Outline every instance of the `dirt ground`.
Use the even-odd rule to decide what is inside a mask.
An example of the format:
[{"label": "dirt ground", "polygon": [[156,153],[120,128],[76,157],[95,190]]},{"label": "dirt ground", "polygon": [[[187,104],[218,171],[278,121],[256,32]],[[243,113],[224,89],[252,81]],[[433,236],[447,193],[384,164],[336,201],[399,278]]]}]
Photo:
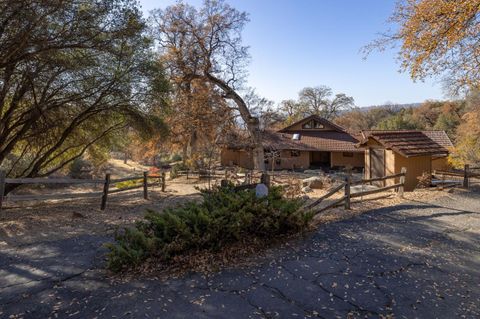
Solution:
[{"label": "dirt ground", "polygon": [[[149,199],[145,200],[141,189],[134,190],[110,195],[105,212],[100,210],[100,198],[94,198],[35,202],[7,203],[0,220],[0,247],[24,245],[39,241],[54,240],[71,238],[85,234],[92,235],[111,235],[117,227],[132,224],[136,221],[141,219],[147,209],[159,211],[188,201],[200,199],[198,188],[208,188],[208,181],[195,178],[180,177],[173,180],[168,179],[166,185],[166,192],[161,192],[159,185],[149,188]],[[319,224],[351,218],[369,210],[401,203],[404,199],[400,199],[392,192],[371,195],[361,199],[365,201],[352,200],[352,210],[346,211],[342,208],[331,209],[317,216],[315,220]],[[150,168],[130,161],[128,165],[119,160],[111,160],[108,168],[114,178],[118,178],[135,175]],[[307,173],[276,173],[275,183],[286,184],[298,183],[298,180],[309,176]],[[405,194],[406,199],[431,199],[445,192],[426,191]],[[61,188],[61,192],[76,192],[101,191],[102,184],[90,188],[80,187]],[[326,193],[331,185],[326,185],[325,189],[316,189],[307,194],[312,201]],[[33,193],[51,193],[59,189],[37,189],[32,190]],[[324,206],[342,195],[338,193],[329,200],[325,201]],[[211,184],[219,183],[218,179]]]},{"label": "dirt ground", "polygon": [[108,199],[106,211],[100,211],[100,198],[76,199],[68,200],[20,203],[7,203],[7,207],[3,211],[3,217],[0,221],[0,247],[7,245],[20,245],[38,241],[73,237],[82,234],[98,234],[113,233],[117,226],[132,224],[143,217],[145,211],[149,209],[158,211],[168,207],[173,207],[184,202],[201,198],[196,187],[204,188],[208,185],[195,179],[187,180],[183,178],[167,182],[166,192],[161,192],[159,185],[149,189],[149,200],[143,199],[143,190],[135,190],[112,194]]},{"label": "dirt ground", "polygon": [[[378,199],[352,205],[352,210],[334,209],[320,215],[320,225],[300,238],[292,239],[277,247],[269,248],[266,254],[252,253],[251,258],[256,262],[246,265],[236,264],[211,273],[191,271],[181,276],[170,276],[165,279],[154,276],[142,276],[114,278],[105,269],[105,243],[112,240],[111,233],[116,225],[128,224],[141,217],[146,208],[159,209],[182,201],[197,198],[194,181],[178,180],[179,186],[172,182],[165,193],[155,190],[151,192],[151,199],[143,200],[140,192],[126,193],[112,200],[105,212],[99,211],[99,201],[53,203],[38,207],[12,208],[7,219],[1,222],[3,246],[0,250],[0,318],[277,318],[480,318],[479,259],[480,192],[457,189],[446,191],[421,191],[405,194],[406,199],[398,199],[393,193],[377,195]],[[81,212],[86,218],[73,217],[75,212]]]}]

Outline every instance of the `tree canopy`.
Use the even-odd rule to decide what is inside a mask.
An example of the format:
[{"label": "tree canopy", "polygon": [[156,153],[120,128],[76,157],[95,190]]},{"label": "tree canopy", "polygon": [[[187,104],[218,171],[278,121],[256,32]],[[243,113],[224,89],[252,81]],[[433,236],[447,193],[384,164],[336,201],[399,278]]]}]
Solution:
[{"label": "tree canopy", "polygon": [[0,5],[0,138],[0,165],[13,177],[28,177],[45,176],[62,168],[81,156],[93,145],[100,145],[126,126],[135,126],[145,130],[151,123],[153,108],[163,103],[168,86],[161,67],[151,49],[151,42],[145,35],[146,25],[134,0],[83,1],[77,0],[60,1],[56,0],[25,0],[11,1],[1,0]]},{"label": "tree canopy", "polygon": [[399,51],[398,55],[403,70],[408,72],[413,79],[423,79],[430,76],[436,77],[441,76],[447,81],[446,88],[450,91],[455,93],[480,87],[480,57],[478,32],[480,27],[480,0],[399,0],[396,9],[390,19],[393,28],[366,48],[367,52],[373,49],[385,49],[399,44]]},{"label": "tree canopy", "polygon": [[236,110],[240,115],[249,133],[254,146],[254,165],[257,169],[264,170],[263,148],[260,137],[260,124],[258,118],[253,117],[247,104],[242,96],[241,91],[246,73],[245,67],[249,58],[247,47],[242,44],[241,32],[248,21],[248,17],[246,13],[237,10],[221,0],[206,0],[201,8],[196,8],[182,1],[163,10],[157,10],[153,17],[153,28],[165,64],[168,68],[172,82],[188,91],[191,81],[197,79],[213,84],[223,98],[233,101]]}]

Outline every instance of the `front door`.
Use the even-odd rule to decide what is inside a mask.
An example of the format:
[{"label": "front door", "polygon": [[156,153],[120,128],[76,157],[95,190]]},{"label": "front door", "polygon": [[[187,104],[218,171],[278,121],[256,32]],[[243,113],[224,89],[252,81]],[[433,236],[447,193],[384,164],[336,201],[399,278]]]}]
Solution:
[{"label": "front door", "polygon": [[[385,150],[383,149],[370,149],[370,178],[374,178],[383,177],[385,176]],[[372,184],[382,187],[384,186],[384,181],[379,181]]]},{"label": "front door", "polygon": [[317,152],[311,152],[310,165],[310,166],[315,167],[320,167],[325,168],[325,167],[329,168],[330,166],[330,152],[324,152],[321,151]]}]

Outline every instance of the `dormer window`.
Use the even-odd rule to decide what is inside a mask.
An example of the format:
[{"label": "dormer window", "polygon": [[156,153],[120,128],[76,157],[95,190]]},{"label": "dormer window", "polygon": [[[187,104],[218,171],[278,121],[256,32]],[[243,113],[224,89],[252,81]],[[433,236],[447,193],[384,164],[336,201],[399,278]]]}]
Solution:
[{"label": "dormer window", "polygon": [[325,126],[318,121],[316,120],[310,120],[302,125],[302,128],[305,129],[323,129],[324,127]]}]

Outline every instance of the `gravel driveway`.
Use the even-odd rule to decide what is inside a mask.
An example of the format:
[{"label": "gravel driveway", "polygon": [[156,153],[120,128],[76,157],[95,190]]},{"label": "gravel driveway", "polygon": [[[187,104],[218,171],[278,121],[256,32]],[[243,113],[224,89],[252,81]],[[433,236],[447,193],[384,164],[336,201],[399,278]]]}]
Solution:
[{"label": "gravel driveway", "polygon": [[231,268],[210,276],[193,273],[184,277],[162,281],[152,278],[121,282],[109,280],[102,269],[104,249],[100,245],[110,238],[101,235],[76,237],[66,240],[41,242],[2,250],[0,254],[0,318],[268,318],[371,318],[385,317],[398,318],[480,318],[480,197],[475,193],[445,194],[433,204],[407,201],[397,206],[377,209],[349,220],[324,225],[308,237],[272,251],[270,257],[260,260],[257,266],[245,268]]}]

